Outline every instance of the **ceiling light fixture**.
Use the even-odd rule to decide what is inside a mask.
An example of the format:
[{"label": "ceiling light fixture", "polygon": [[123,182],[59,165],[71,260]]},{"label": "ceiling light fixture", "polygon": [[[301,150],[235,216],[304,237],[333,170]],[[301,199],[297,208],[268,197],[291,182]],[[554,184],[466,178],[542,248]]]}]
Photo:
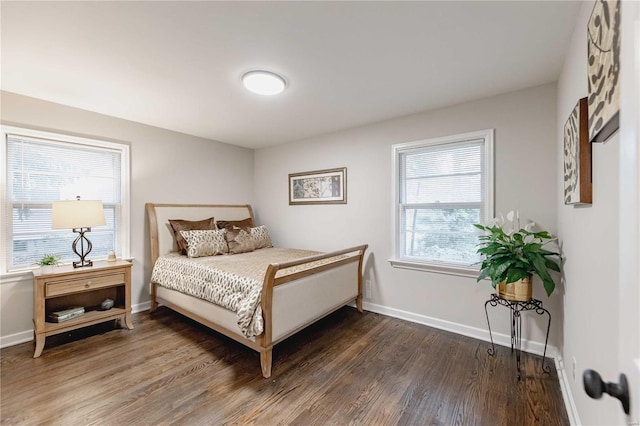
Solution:
[{"label": "ceiling light fixture", "polygon": [[284,78],[279,75],[272,72],[261,70],[255,70],[245,73],[242,77],[243,85],[250,91],[262,95],[275,95],[280,93],[285,90],[286,84]]}]

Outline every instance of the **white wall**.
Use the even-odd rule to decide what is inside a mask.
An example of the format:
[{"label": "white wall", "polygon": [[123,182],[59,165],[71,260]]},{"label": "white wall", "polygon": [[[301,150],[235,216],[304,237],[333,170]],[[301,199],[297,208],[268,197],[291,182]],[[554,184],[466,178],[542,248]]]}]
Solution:
[{"label": "white wall", "polygon": [[[593,205],[586,207],[564,206],[562,181],[558,179],[558,230],[560,238],[563,242],[565,290],[564,307],[564,334],[563,357],[569,377],[570,388],[581,421],[585,424],[616,424],[620,404],[616,399],[605,397],[598,401],[590,399],[582,388],[582,372],[589,368],[597,370],[607,381],[616,381],[619,373],[617,362],[618,338],[617,328],[618,324],[618,193],[619,137],[616,133],[605,144],[592,144]],[[563,176],[563,127],[577,101],[588,94],[587,69],[587,44],[586,27],[594,4],[590,1],[583,4],[577,17],[574,31],[558,83],[557,131],[558,175]],[[576,381],[572,377],[572,361],[575,356],[577,363]]]},{"label": "white wall", "polygon": [[[258,221],[267,225],[277,245],[325,250],[335,249],[368,242],[369,248],[364,279],[372,279],[374,288],[370,302],[377,308],[400,310],[403,316],[477,336],[487,336],[484,304],[493,290],[488,282],[476,284],[474,279],[433,273],[392,268],[387,261],[391,256],[392,226],[392,203],[391,148],[393,144],[491,128],[495,128],[495,189],[496,211],[505,213],[512,209],[519,209],[522,216],[531,218],[551,232],[556,232],[557,215],[556,85],[550,84],[478,101],[365,126],[303,141],[257,150],[255,154],[255,201],[259,208]],[[288,206],[288,173],[331,168],[345,166],[348,170],[348,205]],[[557,346],[561,343],[562,305],[562,288],[558,287],[549,300],[538,282],[533,295],[540,298],[553,315],[550,343]],[[523,338],[537,342],[544,342],[543,322],[530,313],[523,330]],[[508,312],[505,308],[493,308],[492,327],[497,332],[509,335]]]},{"label": "white wall", "polygon": [[[12,125],[94,138],[131,143],[131,255],[134,259],[132,274],[132,305],[149,302],[148,285],[150,274],[147,221],[144,206],[145,202],[251,203],[253,194],[253,151],[251,150],[141,124],[6,92],[1,92],[1,122],[5,125]],[[32,299],[32,281],[28,276],[3,277],[0,283],[0,345],[31,337]]]}]

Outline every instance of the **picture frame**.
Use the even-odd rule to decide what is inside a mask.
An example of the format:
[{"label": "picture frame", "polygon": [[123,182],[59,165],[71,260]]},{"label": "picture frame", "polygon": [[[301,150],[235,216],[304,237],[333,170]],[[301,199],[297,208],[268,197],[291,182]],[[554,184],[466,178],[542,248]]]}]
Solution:
[{"label": "picture frame", "polygon": [[621,0],[596,0],[587,27],[588,49],[588,67],[587,71],[588,81],[589,137],[590,142],[605,142],[619,127],[620,93],[620,17]]},{"label": "picture frame", "polygon": [[321,170],[289,174],[289,205],[333,204],[347,204],[347,167]]},{"label": "picture frame", "polygon": [[588,204],[592,204],[592,147],[589,141],[588,127],[588,102],[587,98],[582,98],[577,103],[569,117],[564,127],[564,201],[565,205]]}]

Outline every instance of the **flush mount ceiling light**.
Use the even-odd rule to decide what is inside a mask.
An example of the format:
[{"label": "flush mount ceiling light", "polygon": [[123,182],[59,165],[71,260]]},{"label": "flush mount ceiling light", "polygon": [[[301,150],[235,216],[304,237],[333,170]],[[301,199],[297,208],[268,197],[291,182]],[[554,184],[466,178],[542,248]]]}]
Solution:
[{"label": "flush mount ceiling light", "polygon": [[283,77],[272,72],[261,70],[248,71],[243,75],[242,79],[244,86],[250,91],[262,95],[275,95],[280,93],[285,89],[286,83]]}]

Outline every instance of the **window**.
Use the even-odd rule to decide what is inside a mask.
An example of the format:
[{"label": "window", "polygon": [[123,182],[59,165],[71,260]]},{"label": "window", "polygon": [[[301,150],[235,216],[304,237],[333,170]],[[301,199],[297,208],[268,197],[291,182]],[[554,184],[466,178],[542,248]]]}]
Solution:
[{"label": "window", "polygon": [[3,126],[1,130],[2,142],[2,217],[2,272],[30,267],[44,254],[55,254],[61,256],[63,263],[78,259],[71,249],[72,242],[78,236],[70,230],[51,229],[52,202],[58,200],[73,200],[78,196],[87,200],[102,200],[107,225],[93,228],[88,236],[92,243],[91,259],[105,258],[110,250],[114,250],[118,256],[129,257],[129,145],[114,143]]},{"label": "window", "polygon": [[472,224],[483,223],[493,216],[493,129],[402,144],[393,145],[394,167],[394,258],[390,260],[393,266],[414,269],[422,269],[462,275],[477,275],[477,266],[473,265],[481,259],[476,253],[479,232]]}]

